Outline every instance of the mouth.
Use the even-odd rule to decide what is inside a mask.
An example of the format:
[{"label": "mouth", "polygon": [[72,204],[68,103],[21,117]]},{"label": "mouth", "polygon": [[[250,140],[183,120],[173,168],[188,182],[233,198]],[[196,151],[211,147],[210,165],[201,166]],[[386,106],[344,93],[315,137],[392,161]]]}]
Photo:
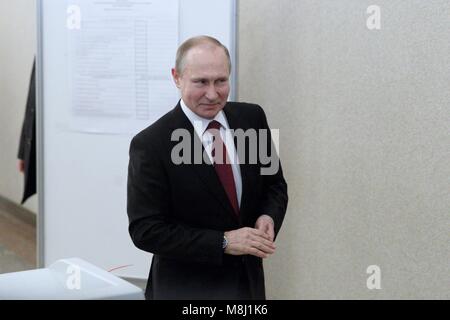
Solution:
[{"label": "mouth", "polygon": [[200,104],[207,107],[214,107],[220,105],[220,103],[215,103],[211,104],[205,103]]}]

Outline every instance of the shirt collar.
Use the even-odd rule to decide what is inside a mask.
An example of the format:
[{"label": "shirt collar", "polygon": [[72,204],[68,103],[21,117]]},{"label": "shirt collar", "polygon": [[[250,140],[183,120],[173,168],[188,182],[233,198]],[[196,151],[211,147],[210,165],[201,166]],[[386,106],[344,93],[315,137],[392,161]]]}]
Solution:
[{"label": "shirt collar", "polygon": [[185,103],[182,98],[180,101],[180,105],[183,111],[189,120],[192,124],[195,130],[199,137],[202,137],[209,123],[214,120],[218,121],[225,129],[229,129],[229,126],[223,111],[222,109],[213,119],[208,119],[201,117],[192,111]]}]

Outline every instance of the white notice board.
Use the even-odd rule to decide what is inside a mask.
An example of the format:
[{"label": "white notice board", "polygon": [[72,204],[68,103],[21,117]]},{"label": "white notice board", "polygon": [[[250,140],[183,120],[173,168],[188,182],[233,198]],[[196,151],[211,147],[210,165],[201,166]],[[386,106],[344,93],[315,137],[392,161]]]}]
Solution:
[{"label": "white notice board", "polygon": [[[177,46],[189,37],[204,34],[216,37],[230,49],[233,65],[235,60],[235,29],[236,23],[235,0],[69,0],[65,1],[39,0],[38,5],[38,18],[37,88],[38,100],[37,128],[38,132],[38,181],[39,202],[38,235],[40,267],[45,267],[62,258],[78,257],[107,270],[123,266],[113,271],[116,275],[144,280],[148,275],[151,255],[134,247],[128,233],[128,220],[126,212],[126,190],[129,142],[133,136],[176,105],[178,94],[170,76]],[[235,98],[235,76],[232,72],[230,100]]]}]

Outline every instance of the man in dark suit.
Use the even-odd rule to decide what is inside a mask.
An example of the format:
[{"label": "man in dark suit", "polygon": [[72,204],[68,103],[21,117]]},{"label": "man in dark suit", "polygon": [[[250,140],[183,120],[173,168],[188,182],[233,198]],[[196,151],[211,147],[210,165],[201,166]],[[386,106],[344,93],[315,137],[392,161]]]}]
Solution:
[{"label": "man in dark suit", "polygon": [[[231,65],[228,50],[214,38],[202,36],[189,39],[180,46],[177,52],[176,65],[172,72],[173,78],[181,93],[181,99],[175,108],[133,138],[131,142],[128,178],[128,203],[129,231],[134,244],[142,250],[154,253],[146,291],[146,299],[265,299],[265,290],[262,260],[275,252],[274,240],[281,226],[287,207],[287,187],[272,141],[265,114],[259,106],[252,104],[227,102]],[[238,139],[237,135],[230,136],[232,130],[247,133],[247,139]],[[262,150],[268,151],[272,163],[268,163],[261,155]],[[276,169],[268,174],[263,171],[275,164]],[[253,132],[255,139],[249,139]],[[180,142],[180,137],[186,138]]]}]

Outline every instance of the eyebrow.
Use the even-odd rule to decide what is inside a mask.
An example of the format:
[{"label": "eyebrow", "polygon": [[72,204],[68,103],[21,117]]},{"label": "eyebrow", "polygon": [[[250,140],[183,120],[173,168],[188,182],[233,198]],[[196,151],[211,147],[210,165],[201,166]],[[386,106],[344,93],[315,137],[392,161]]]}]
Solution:
[{"label": "eyebrow", "polygon": [[[205,80],[209,81],[210,79],[206,77],[195,77],[190,79],[192,80],[190,81],[198,81]],[[219,80],[228,80],[228,77],[217,77],[219,78],[213,79],[214,81]]]}]

